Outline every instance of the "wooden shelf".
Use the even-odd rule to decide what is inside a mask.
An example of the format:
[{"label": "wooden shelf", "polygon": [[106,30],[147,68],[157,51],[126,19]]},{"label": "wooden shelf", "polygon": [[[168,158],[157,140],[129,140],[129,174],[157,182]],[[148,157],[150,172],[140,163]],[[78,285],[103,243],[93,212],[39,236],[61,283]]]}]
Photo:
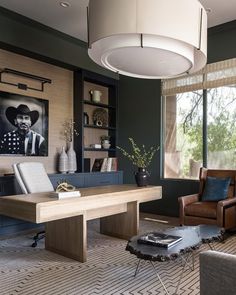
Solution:
[{"label": "wooden shelf", "polygon": [[106,130],[116,130],[116,128],[114,127],[97,126],[95,125],[85,124],[84,127],[87,128],[103,129]]},{"label": "wooden shelf", "polygon": [[96,103],[91,101],[85,100],[84,99],[84,104],[95,106],[104,108],[113,109],[115,110],[116,108],[114,106],[106,104],[100,103]]},{"label": "wooden shelf", "polygon": [[114,152],[117,150],[113,148],[108,149],[100,148],[102,149],[96,148],[92,148],[86,147],[85,146],[84,151],[92,151],[107,152]]}]

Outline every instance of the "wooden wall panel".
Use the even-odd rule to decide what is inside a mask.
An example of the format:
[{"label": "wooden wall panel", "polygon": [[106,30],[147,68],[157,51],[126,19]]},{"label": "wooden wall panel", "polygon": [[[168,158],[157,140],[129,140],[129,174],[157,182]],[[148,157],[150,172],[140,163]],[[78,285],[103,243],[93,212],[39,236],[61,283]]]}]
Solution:
[{"label": "wooden wall panel", "polygon": [[[60,151],[62,146],[65,146],[65,142],[61,135],[63,129],[62,125],[65,120],[71,119],[73,114],[73,72],[62,68],[58,67],[39,61],[3,50],[0,50],[0,69],[8,68],[23,72],[29,73],[35,75],[44,77],[52,80],[52,84],[45,84],[44,92],[29,90],[21,90],[13,86],[0,83],[0,91],[4,91],[49,100],[49,132],[48,136],[49,142],[48,153],[48,157],[36,157],[0,156],[0,175],[7,173],[12,173],[12,169],[11,167],[12,163],[26,161],[39,161],[44,164],[48,173],[53,173],[57,171],[58,154]],[[35,82],[32,80],[23,79],[29,86],[35,86]],[[15,76],[11,76],[14,82],[23,82],[22,78]]]}]

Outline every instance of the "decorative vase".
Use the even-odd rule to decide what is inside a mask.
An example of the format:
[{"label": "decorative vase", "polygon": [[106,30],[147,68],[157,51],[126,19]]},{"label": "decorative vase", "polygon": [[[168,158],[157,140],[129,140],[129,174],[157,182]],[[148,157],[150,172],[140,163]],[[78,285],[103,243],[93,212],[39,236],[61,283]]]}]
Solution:
[{"label": "decorative vase", "polygon": [[69,147],[67,151],[68,161],[68,173],[75,173],[76,169],[77,171],[77,166],[76,155],[75,151],[74,151],[72,142],[69,142]]},{"label": "decorative vase", "polygon": [[58,168],[59,172],[63,173],[67,173],[68,169],[68,157],[65,151],[65,149],[66,148],[62,147],[62,150],[59,156],[59,166]]},{"label": "decorative vase", "polygon": [[87,113],[88,112],[84,112],[84,124],[87,125],[89,124],[89,117]]},{"label": "decorative vase", "polygon": [[111,145],[109,140],[103,140],[102,143],[102,147],[105,149],[109,149]]},{"label": "decorative vase", "polygon": [[148,172],[145,168],[140,168],[139,166],[138,170],[139,171],[135,173],[135,178],[137,185],[138,186],[140,187],[147,186],[149,181],[149,176],[150,176]]},{"label": "decorative vase", "polygon": [[102,95],[101,91],[97,90],[90,90],[91,98],[92,96],[92,101],[96,103],[100,103],[101,99],[101,95]]}]

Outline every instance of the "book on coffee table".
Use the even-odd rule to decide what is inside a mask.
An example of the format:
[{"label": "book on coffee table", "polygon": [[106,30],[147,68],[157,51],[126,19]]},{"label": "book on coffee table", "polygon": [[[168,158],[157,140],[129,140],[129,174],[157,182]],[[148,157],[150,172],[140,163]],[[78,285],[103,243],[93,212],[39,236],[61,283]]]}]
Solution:
[{"label": "book on coffee table", "polygon": [[137,242],[142,244],[146,244],[153,245],[155,246],[168,248],[174,245],[183,239],[182,238],[181,236],[176,236],[163,233],[156,232],[152,232],[143,235],[138,238]]}]

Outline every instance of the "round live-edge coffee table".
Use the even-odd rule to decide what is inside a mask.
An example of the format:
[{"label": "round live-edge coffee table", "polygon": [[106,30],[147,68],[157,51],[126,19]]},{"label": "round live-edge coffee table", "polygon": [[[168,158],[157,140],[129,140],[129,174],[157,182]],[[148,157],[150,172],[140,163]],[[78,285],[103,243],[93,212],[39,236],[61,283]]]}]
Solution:
[{"label": "round live-edge coffee table", "polygon": [[215,250],[215,245],[212,243],[223,241],[224,239],[225,230],[222,228],[216,225],[204,225],[206,224],[197,226],[200,236],[202,240],[202,243],[207,244],[208,244],[210,249],[213,250]]},{"label": "round live-edge coffee table", "polygon": [[[213,250],[215,249],[213,242],[223,240],[224,231],[225,230],[215,225],[199,225],[197,226],[184,226],[171,228],[164,231],[162,233],[170,235],[181,236],[182,240],[177,243],[169,248],[160,247],[152,245],[142,244],[138,243],[138,239],[140,238],[140,235],[133,237],[127,242],[126,250],[135,255],[139,258],[135,272],[134,276],[137,276],[140,266],[141,260],[145,260],[149,262],[153,268],[157,276],[157,277],[165,291],[166,294],[170,294],[169,293],[164,283],[156,269],[154,263],[152,263],[156,261],[161,262],[172,260],[179,258],[184,262],[175,292],[176,295],[185,269],[188,265],[193,271],[194,267],[194,250],[199,248],[201,244],[208,244],[210,249]],[[189,264],[190,257],[192,257],[192,265]]]},{"label": "round live-edge coffee table", "polygon": [[126,250],[135,255],[139,258],[135,272],[134,277],[138,274],[139,269],[141,260],[149,261],[153,268],[157,277],[165,291],[166,294],[170,294],[169,293],[154,264],[154,262],[163,262],[173,260],[180,258],[184,262],[175,292],[176,295],[186,266],[190,266],[189,261],[192,256],[192,270],[194,266],[194,256],[192,255],[194,250],[199,248],[202,242],[201,238],[198,231],[193,227],[178,227],[161,232],[165,234],[169,234],[182,237],[182,240],[178,242],[174,245],[169,248],[154,246],[156,245],[150,245],[138,243],[138,239],[140,238],[140,235],[132,237],[127,243]]}]

